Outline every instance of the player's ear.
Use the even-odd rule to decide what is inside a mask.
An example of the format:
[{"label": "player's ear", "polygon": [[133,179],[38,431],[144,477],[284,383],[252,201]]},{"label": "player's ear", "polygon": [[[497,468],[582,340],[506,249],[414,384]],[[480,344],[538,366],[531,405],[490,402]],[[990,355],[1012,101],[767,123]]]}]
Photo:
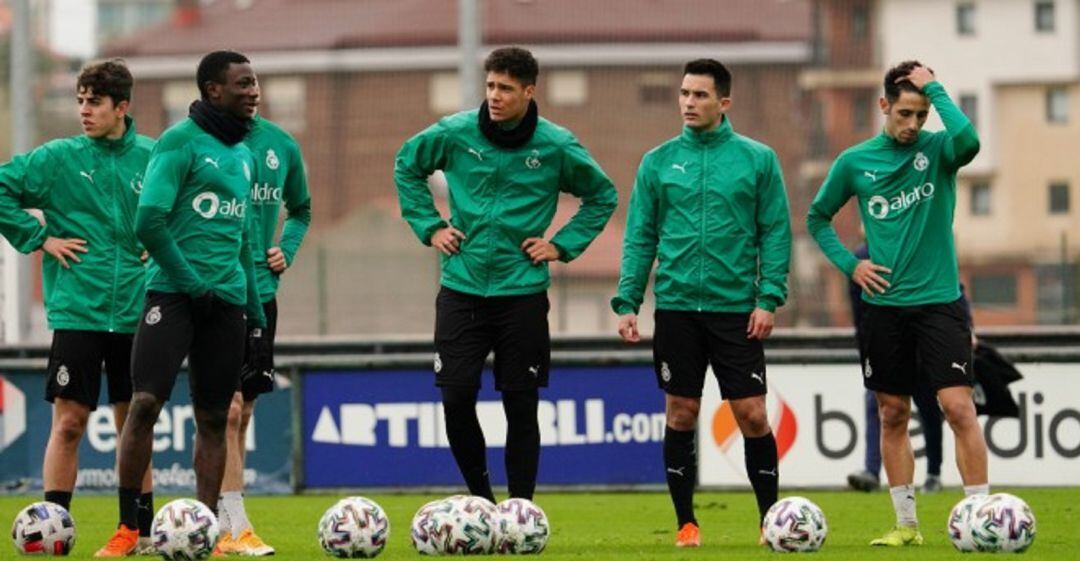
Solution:
[{"label": "player's ear", "polygon": [[888,101],[886,97],[883,96],[879,98],[879,106],[883,114],[889,114],[889,109],[891,104]]}]

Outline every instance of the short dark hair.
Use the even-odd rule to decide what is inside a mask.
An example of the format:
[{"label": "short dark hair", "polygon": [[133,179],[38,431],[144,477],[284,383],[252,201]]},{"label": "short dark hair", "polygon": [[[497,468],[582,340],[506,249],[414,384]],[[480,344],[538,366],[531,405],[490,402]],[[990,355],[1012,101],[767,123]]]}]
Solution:
[{"label": "short dark hair", "polygon": [[202,58],[198,66],[196,76],[197,84],[201,97],[205,99],[209,96],[205,84],[211,82],[223,84],[225,80],[225,74],[231,64],[246,64],[251,62],[245,55],[238,52],[226,50],[220,50],[209,53]]},{"label": "short dark hair", "polygon": [[897,83],[898,78],[904,78],[913,71],[916,67],[923,66],[921,63],[915,60],[908,60],[900,63],[887,71],[884,78],[884,94],[886,99],[890,104],[897,101],[903,91],[907,91],[924,95],[922,91],[909,80],[901,80]]},{"label": "short dark hair", "polygon": [[118,104],[123,101],[130,101],[134,82],[133,76],[122,59],[116,58],[107,60],[90,63],[81,70],[77,80],[77,92],[85,89],[91,91],[98,96],[111,98],[114,104]]},{"label": "short dark hair", "polygon": [[503,47],[492,51],[485,60],[484,65],[485,72],[505,73],[525,86],[536,84],[539,71],[539,64],[530,51],[519,47]]},{"label": "short dark hair", "polygon": [[713,78],[715,89],[719,97],[729,97],[731,93],[732,77],[730,72],[723,64],[716,60],[712,59],[696,59],[685,64],[684,71],[684,75],[688,74],[697,75],[709,75]]}]

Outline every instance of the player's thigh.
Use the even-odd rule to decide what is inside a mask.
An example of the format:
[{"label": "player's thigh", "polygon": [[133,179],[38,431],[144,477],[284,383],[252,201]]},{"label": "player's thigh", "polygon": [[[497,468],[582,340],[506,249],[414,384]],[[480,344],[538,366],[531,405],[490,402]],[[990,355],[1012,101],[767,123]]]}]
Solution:
[{"label": "player's thigh", "polygon": [[240,306],[219,302],[211,313],[199,319],[188,359],[192,403],[198,409],[209,411],[227,411],[239,386],[240,372],[243,363],[247,333],[244,311]]},{"label": "player's thigh", "polygon": [[99,397],[104,355],[103,332],[80,330],[56,330],[54,333],[47,367],[46,400],[54,403],[58,398],[76,402],[83,405],[92,411],[96,408]]},{"label": "player's thigh", "polygon": [[687,398],[701,398],[708,361],[707,339],[698,313],[657,309],[654,315],[654,329],[653,344],[654,370],[658,386],[667,394]]},{"label": "player's thigh", "polygon": [[190,349],[194,331],[190,298],[183,294],[148,291],[143,313],[134,337],[131,354],[131,375],[133,392],[148,392],[163,402],[168,400],[182,364]]},{"label": "player's thigh", "polygon": [[749,313],[714,313],[706,315],[705,325],[709,357],[709,361],[719,384],[722,398],[729,400],[738,400],[766,394],[767,386],[765,359],[762,340],[747,337],[746,328],[749,321]]},{"label": "player's thigh", "polygon": [[918,373],[915,358],[917,350],[914,339],[908,327],[910,312],[898,307],[880,306],[864,303],[861,317],[860,342],[864,363],[862,367],[865,387],[870,390],[889,394],[910,396],[914,391]]},{"label": "player's thigh", "polygon": [[548,316],[550,306],[546,291],[529,295],[489,299],[487,314],[492,324],[494,339],[494,364],[495,388],[501,391],[529,390],[548,386],[551,346]]},{"label": "player's thigh", "polygon": [[483,298],[442,287],[436,299],[435,352],[433,369],[437,386],[454,386],[477,387],[481,386],[481,376],[486,359],[494,346],[494,334],[483,312]]},{"label": "player's thigh", "polygon": [[132,393],[131,358],[134,339],[134,334],[108,333],[105,338],[105,348],[104,363],[108,389],[108,401],[113,404],[124,402],[130,402]]}]

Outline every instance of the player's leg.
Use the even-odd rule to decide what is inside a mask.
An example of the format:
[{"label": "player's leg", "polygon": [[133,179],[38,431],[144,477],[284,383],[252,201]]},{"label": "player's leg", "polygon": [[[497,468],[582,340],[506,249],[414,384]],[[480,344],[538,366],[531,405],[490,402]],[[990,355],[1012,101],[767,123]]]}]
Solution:
[{"label": "player's leg", "polygon": [[916,389],[913,400],[916,407],[924,440],[927,465],[927,474],[926,479],[921,489],[922,493],[934,493],[942,490],[940,478],[941,473],[942,457],[943,420],[941,410],[934,391],[927,383],[920,383]]},{"label": "player's leg", "polygon": [[910,396],[914,391],[917,369],[914,359],[916,352],[914,341],[907,326],[911,311],[901,308],[876,306],[865,304],[862,327],[862,342],[864,361],[864,387],[875,392],[881,428],[880,450],[896,518],[896,526],[880,538],[871,541],[871,545],[889,546],[918,545],[923,541],[918,529],[913,481],[914,458],[908,433],[908,425],[911,414]]},{"label": "player's leg", "polygon": [[225,436],[226,448],[226,458],[225,469],[221,486],[221,494],[217,503],[218,518],[220,530],[219,539],[213,552],[215,556],[234,553],[237,546],[231,513],[232,502],[225,499],[242,493],[242,481],[243,463],[241,455],[243,439],[240,428],[242,423],[243,407],[243,395],[241,391],[235,391],[227,415]]},{"label": "player's leg", "polygon": [[436,311],[434,374],[442,396],[446,434],[453,455],[470,493],[494,501],[486,460],[486,443],[476,412],[477,399],[484,362],[493,345],[493,337],[482,309],[483,298],[454,291],[443,287],[437,296]]},{"label": "player's leg", "polygon": [[94,332],[69,330],[58,330],[54,332],[47,371],[46,400],[53,403],[52,423],[44,457],[42,473],[45,500],[69,509],[77,477],[78,448],[86,428],[90,412],[96,408],[100,390],[102,350]]},{"label": "player's leg", "polygon": [[105,546],[96,553],[96,557],[121,557],[131,554],[137,546],[138,530],[138,506],[144,478],[152,457],[153,428],[162,407],[170,395],[180,367],[191,343],[193,330],[189,296],[177,294],[148,291],[144,311],[133,342],[131,357],[132,397],[118,443],[119,455],[117,468],[120,522],[117,531]]},{"label": "player's leg", "polygon": [[747,339],[746,330],[749,314],[714,313],[706,315],[710,363],[717,378],[722,397],[728,401],[744,439],[744,460],[748,478],[754,491],[759,511],[758,527],[760,527],[766,512],[777,501],[779,476],[777,444],[768,421],[766,406],[767,381],[764,351],[761,339]]},{"label": "player's leg", "polygon": [[972,397],[973,373],[971,368],[972,354],[970,329],[967,323],[966,311],[958,301],[948,304],[924,307],[918,326],[919,331],[920,367],[927,375],[930,386],[935,389],[945,418],[954,434],[955,439],[957,463],[967,494],[984,494],[989,492],[986,446],[982,429],[978,422]]},{"label": "player's leg", "polygon": [[[101,335],[105,349],[104,363],[107,376],[108,398],[113,407],[113,418],[117,435],[121,435],[123,425],[129,409],[132,392],[131,365],[131,354],[134,334],[107,333]],[[155,512],[153,501],[153,474],[151,461],[146,470],[142,481],[141,492],[138,502],[138,519],[139,541],[136,553],[140,555],[157,555],[150,536],[151,525]],[[119,450],[117,450],[117,462],[119,462]]]},{"label": "player's leg", "polygon": [[880,421],[877,401],[874,392],[867,390],[864,394],[864,415],[866,427],[864,441],[865,448],[864,461],[864,469],[848,474],[847,481],[850,487],[857,490],[868,492],[877,489],[880,485],[881,458],[880,445]]},{"label": "player's leg", "polygon": [[666,480],[676,516],[679,531],[676,537],[676,547],[696,547],[700,545],[700,531],[693,507],[693,498],[697,479],[696,428],[708,358],[705,335],[697,313],[663,310],[656,310],[653,344],[654,368],[658,385],[665,392],[665,430],[663,452]]},{"label": "player's leg", "polygon": [[551,347],[548,318],[549,304],[546,292],[529,295],[489,299],[485,304],[495,333],[494,352],[495,356],[494,369],[496,389],[501,390],[503,407],[507,422],[507,431],[504,454],[510,498],[532,499],[535,490],[540,454],[540,431],[537,415],[540,388],[548,386]]},{"label": "player's leg", "polygon": [[220,497],[226,462],[226,429],[230,406],[238,387],[247,336],[247,329],[243,308],[217,300],[211,308],[194,319],[195,332],[189,357],[191,392],[197,430],[194,449],[194,465],[196,473],[196,494],[199,501],[209,506],[217,514],[217,504]]}]

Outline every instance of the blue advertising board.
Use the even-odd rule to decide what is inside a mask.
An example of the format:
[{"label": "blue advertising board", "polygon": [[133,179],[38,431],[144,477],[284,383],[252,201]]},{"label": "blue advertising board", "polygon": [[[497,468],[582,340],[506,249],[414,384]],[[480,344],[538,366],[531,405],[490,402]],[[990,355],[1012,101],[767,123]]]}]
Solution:
[{"label": "blue advertising board", "polygon": [[[0,460],[0,487],[19,492],[40,489],[42,461],[51,425],[52,406],[43,399],[46,379],[42,371],[0,374]],[[279,389],[258,399],[247,437],[246,467],[244,477],[248,493],[290,492],[292,430],[290,389]],[[194,489],[195,476],[192,464],[195,428],[194,413],[189,394],[187,373],[182,372],[168,401],[165,405],[154,428],[153,461],[155,491],[186,493]],[[102,390],[102,403],[91,414],[79,451],[78,490],[115,491],[117,484],[114,466],[117,440],[112,407],[104,402],[106,392]]]},{"label": "blue advertising board", "polygon": [[[309,488],[460,485],[462,481],[446,441],[440,398],[431,370],[380,370],[372,371],[306,372],[303,378],[302,400],[304,485]],[[664,429],[663,399],[651,367],[617,367],[552,368],[549,387],[541,390],[538,416],[541,430],[541,454],[538,480],[540,484],[575,485],[627,485],[664,483],[662,448]],[[498,392],[491,388],[491,375],[485,374],[485,386],[479,395],[478,414],[488,445],[488,464],[493,483],[504,483],[505,420]]]}]

